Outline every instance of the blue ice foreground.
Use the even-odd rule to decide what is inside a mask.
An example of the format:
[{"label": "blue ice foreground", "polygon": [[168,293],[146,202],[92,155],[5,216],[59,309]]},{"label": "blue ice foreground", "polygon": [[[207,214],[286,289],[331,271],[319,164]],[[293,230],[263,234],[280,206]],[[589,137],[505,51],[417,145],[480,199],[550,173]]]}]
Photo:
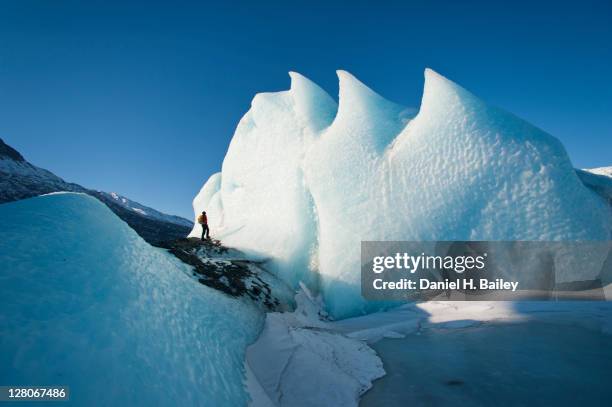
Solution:
[{"label": "blue ice foreground", "polygon": [[192,405],[235,406],[247,404],[247,396],[243,387],[243,366],[245,347],[257,337],[262,321],[261,314],[251,305],[230,298],[192,280],[186,273],[186,266],[162,250],[151,247],[106,207],[94,198],[79,194],[56,194],[0,205],[0,378],[3,385],[66,385],[71,387],[71,400],[79,405]]}]

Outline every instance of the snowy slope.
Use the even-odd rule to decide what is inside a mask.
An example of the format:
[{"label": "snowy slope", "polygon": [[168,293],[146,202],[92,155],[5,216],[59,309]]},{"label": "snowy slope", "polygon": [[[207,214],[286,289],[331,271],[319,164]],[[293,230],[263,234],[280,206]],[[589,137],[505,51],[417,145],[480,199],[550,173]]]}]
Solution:
[{"label": "snowy slope", "polygon": [[13,201],[58,191],[84,192],[99,199],[150,243],[155,244],[184,237],[193,226],[192,222],[180,217],[165,214],[113,193],[90,190],[77,184],[66,182],[61,178],[46,170],[35,166],[26,161],[22,155],[0,139],[0,203]]},{"label": "snowy slope", "polygon": [[[300,280],[307,281],[311,288],[322,289],[329,311],[338,318],[373,310],[361,297],[359,253],[361,240],[608,240],[612,226],[610,210],[605,200],[584,186],[576,174],[563,147],[558,140],[507,112],[487,105],[461,87],[432,71],[427,69],[422,101],[418,114],[386,100],[346,72],[339,71],[339,106],[318,86],[298,74],[291,74],[291,90],[284,92],[260,94],[254,98],[250,111],[242,118],[230,145],[220,173],[210,178],[194,201],[194,211],[208,210],[212,233],[229,245],[271,259],[279,274],[295,287]],[[595,278],[607,253],[599,253],[589,258],[593,262],[580,269],[559,269],[558,281],[587,280]],[[199,234],[197,225],[192,234]]]},{"label": "snowy slope", "polygon": [[261,314],[249,302],[233,299],[195,282],[188,276],[190,268],[162,250],[149,245],[99,201],[86,195],[69,193],[43,196],[0,205],[0,307],[0,378],[9,379],[12,385],[47,385],[68,384],[72,387],[71,401],[77,405],[200,405],[231,406],[247,405],[247,398],[243,386],[243,364],[246,346],[257,337],[262,321]]}]

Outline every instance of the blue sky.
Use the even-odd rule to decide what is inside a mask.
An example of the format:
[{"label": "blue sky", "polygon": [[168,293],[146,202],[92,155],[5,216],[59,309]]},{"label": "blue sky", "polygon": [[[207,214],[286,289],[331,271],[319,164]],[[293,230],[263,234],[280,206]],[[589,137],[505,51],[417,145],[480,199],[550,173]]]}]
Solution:
[{"label": "blue sky", "polygon": [[612,166],[612,1],[549,2],[491,1],[315,2],[170,2],[20,1],[0,2],[0,136],[32,162],[67,179],[92,188],[117,192],[166,212],[191,217],[191,201],[209,175],[218,171],[235,127],[256,92],[288,89],[290,69],[308,76],[333,95],[337,95],[336,69],[346,69],[386,98],[416,108],[420,104],[424,67],[431,67],[487,101],[530,121],[563,141],[576,167]]}]

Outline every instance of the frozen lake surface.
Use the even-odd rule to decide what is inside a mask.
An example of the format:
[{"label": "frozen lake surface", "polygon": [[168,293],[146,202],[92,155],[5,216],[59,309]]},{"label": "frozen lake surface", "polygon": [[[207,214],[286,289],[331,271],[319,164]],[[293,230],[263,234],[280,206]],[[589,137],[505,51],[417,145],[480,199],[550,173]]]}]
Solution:
[{"label": "frozen lake surface", "polygon": [[360,406],[452,406],[578,405],[612,405],[612,337],[598,329],[544,322],[525,322],[508,324],[484,325],[462,329],[428,329],[401,339],[384,339],[372,346],[384,361],[386,376],[374,382],[374,387],[363,396]]}]

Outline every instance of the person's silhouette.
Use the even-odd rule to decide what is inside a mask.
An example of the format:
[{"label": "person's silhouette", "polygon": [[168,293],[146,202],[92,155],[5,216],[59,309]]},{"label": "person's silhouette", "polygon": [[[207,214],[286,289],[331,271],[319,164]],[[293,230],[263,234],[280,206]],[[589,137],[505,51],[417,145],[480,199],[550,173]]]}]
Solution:
[{"label": "person's silhouette", "polygon": [[202,227],[202,231],[201,240],[207,239],[211,238],[209,236],[209,229],[207,221],[207,216],[205,211],[201,211],[203,212],[198,216],[197,220],[198,222]]}]

